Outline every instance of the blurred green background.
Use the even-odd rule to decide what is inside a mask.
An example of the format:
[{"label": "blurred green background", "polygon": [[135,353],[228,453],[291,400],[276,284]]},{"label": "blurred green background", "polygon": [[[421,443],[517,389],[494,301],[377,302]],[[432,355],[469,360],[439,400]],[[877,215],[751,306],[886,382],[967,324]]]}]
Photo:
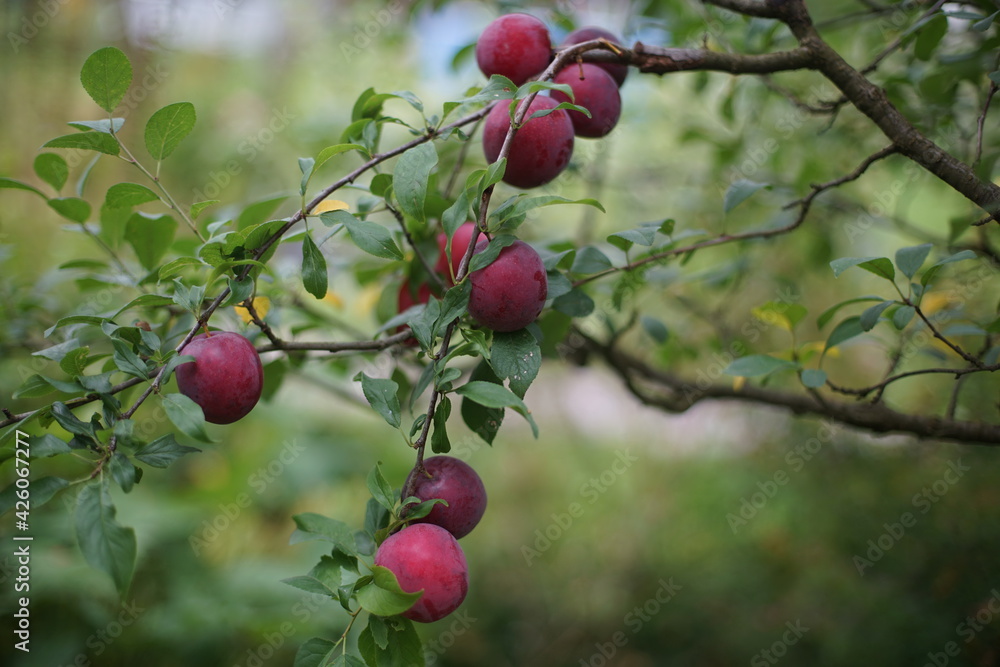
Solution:
[{"label": "blurred green background", "polygon": [[[454,423],[454,454],[472,463],[484,480],[491,501],[482,525],[462,541],[470,566],[470,596],[454,616],[421,629],[431,665],[569,665],[1000,665],[1000,491],[994,450],[893,437],[876,438],[776,411],[731,404],[703,404],[677,417],[638,405],[598,363],[582,369],[551,360],[526,398],[542,430],[538,441],[514,414],[491,448]],[[165,470],[150,470],[133,492],[114,496],[122,524],[136,528],[140,554],[132,591],[122,607],[108,578],[82,561],[63,496],[32,512],[31,654],[21,654],[7,632],[0,648],[3,664],[12,666],[118,665],[290,665],[298,645],[314,635],[337,637],[347,618],[340,608],[279,582],[307,571],[324,551],[319,544],[288,545],[293,513],[318,512],[361,527],[366,496],[365,475],[378,460],[398,487],[412,463],[411,453],[367,406],[349,380],[358,370],[391,368],[389,353],[331,363],[320,358],[288,371],[279,390],[242,422],[212,429],[219,442]],[[181,201],[222,198],[216,220],[298,187],[296,159],[339,141],[355,98],[370,85],[381,91],[412,90],[433,110],[482,81],[468,55],[452,60],[499,10],[490,3],[327,2],[55,1],[2,4],[0,174],[31,181],[35,152],[48,139],[70,131],[65,122],[99,117],[79,83],[79,67],[90,52],[110,43],[127,51],[136,72],[123,135],[139,147],[144,119],[167,102],[191,101],[198,111],[198,127],[164,167],[164,180]],[[547,189],[556,194],[599,197],[609,212],[547,209],[523,226],[530,241],[589,240],[646,220],[674,216],[680,228],[737,231],[788,219],[779,205],[805,193],[807,184],[844,174],[886,142],[848,110],[831,130],[754,82],[720,75],[632,76],[625,84],[622,125],[605,141],[578,143],[572,169]],[[859,239],[843,234],[862,201],[876,199],[907,173],[895,161],[827,200],[809,233],[701,254],[685,268],[664,267],[638,305],[668,322],[672,341],[656,354],[691,370],[710,369],[727,347],[719,332],[754,323],[749,309],[789,289],[816,315],[842,297],[879,288],[865,276],[845,276],[832,285],[826,263],[835,256],[876,254],[947,235],[948,220],[970,215],[963,202],[928,177],[906,180],[906,189]],[[0,191],[0,406],[19,412],[43,403],[8,398],[28,375],[48,368],[34,352],[49,346],[43,330],[89,301],[103,307],[129,299],[55,267],[97,251],[28,192]],[[578,1],[526,7],[551,21],[559,9],[580,25],[596,23],[649,43],[697,45],[707,29],[716,45],[752,48],[771,43],[767,30],[689,2],[625,3]],[[332,299],[313,304],[338,332],[376,329],[380,288],[361,284],[347,269],[357,257],[330,255]],[[969,146],[955,109],[973,110],[974,91],[956,88],[936,115],[914,101],[912,118],[963,157]],[[854,62],[867,63],[899,29],[884,23],[830,30],[829,38]],[[876,344],[845,348],[838,372],[858,385],[873,377],[886,348]],[[0,523],[0,601],[6,629],[14,603],[13,518]],[[967,383],[958,415],[984,419],[995,412],[997,381],[978,376]],[[722,191],[740,176],[778,184],[730,217],[721,216]],[[887,398],[912,410],[938,403],[950,388],[945,380],[893,387]],[[95,200],[117,180],[139,180],[127,165],[102,159],[86,185]],[[270,294],[278,327],[282,299],[293,299],[296,254],[284,252]],[[804,73],[781,79],[814,98],[832,94]],[[81,475],[71,462],[37,461],[32,474]],[[820,18],[856,11],[863,2],[812,3]],[[357,164],[347,155],[332,160],[316,178],[330,180]],[[784,332],[762,328],[761,339],[780,347]],[[610,286],[595,286],[599,308],[609,309]],[[995,299],[995,279],[970,300]],[[8,461],[0,471],[6,485],[14,475]],[[242,326],[230,311],[220,318],[234,328]]]}]

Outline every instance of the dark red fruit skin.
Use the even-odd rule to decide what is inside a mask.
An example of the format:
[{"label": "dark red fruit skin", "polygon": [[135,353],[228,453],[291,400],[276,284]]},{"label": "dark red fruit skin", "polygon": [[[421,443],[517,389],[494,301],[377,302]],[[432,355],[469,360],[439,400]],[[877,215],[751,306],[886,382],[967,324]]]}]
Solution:
[{"label": "dark red fruit skin", "polygon": [[[604,39],[616,44],[621,44],[621,40],[612,33],[602,28],[596,27],[583,27],[569,33],[563,41],[560,47],[566,47],[575,44],[596,39]],[[597,65],[609,73],[619,87],[623,84],[628,74],[628,68],[625,64],[609,63],[599,63]]]},{"label": "dark red fruit skin", "polygon": [[428,623],[440,620],[458,608],[466,596],[468,589],[468,569],[464,553],[455,538],[447,530],[432,524],[423,523],[410,525],[390,536],[378,547],[374,560],[375,565],[385,567],[394,573],[402,590],[412,593],[423,590],[423,594],[402,616],[414,621]]},{"label": "dark red fruit skin", "polygon": [[[572,155],[574,142],[574,127],[566,110],[559,110],[542,117],[528,120],[515,134],[509,155],[503,181],[518,188],[533,188],[550,182],[566,168]],[[499,155],[510,126],[509,105],[517,103],[501,101],[492,108],[485,120],[483,134],[484,155],[489,163],[495,162]],[[533,99],[525,119],[536,111],[555,107],[558,103],[550,97],[539,95]]]},{"label": "dark red fruit skin", "polygon": [[548,30],[542,21],[532,16],[521,13],[513,13],[498,17],[485,28],[478,39],[475,50],[477,62],[482,72],[488,77],[497,74],[507,77],[516,85],[520,85],[541,72],[547,67],[551,59],[551,42]]},{"label": "dark red fruit skin", "polygon": [[251,342],[241,335],[233,332],[214,332],[195,336],[179,354],[193,356],[196,360],[181,365],[175,370],[179,391],[202,407],[206,421],[217,424],[227,424],[235,422],[248,414],[259,400],[263,386],[263,369],[258,353]]},{"label": "dark red fruit skin", "polygon": [[577,137],[599,138],[607,135],[617,124],[621,111],[621,100],[618,88],[610,74],[596,65],[589,63],[571,65],[559,71],[553,79],[554,83],[570,85],[574,93],[574,100],[561,91],[552,90],[552,98],[559,102],[572,102],[589,110],[591,114],[589,118],[580,111],[568,111]]},{"label": "dark red fruit skin", "polygon": [[448,505],[437,504],[425,518],[415,520],[415,523],[428,523],[440,526],[459,539],[470,533],[478,524],[485,512],[487,504],[486,491],[481,479],[472,467],[461,460],[450,456],[434,456],[424,460],[423,465],[426,473],[411,472],[403,488],[411,490],[411,494],[423,501],[440,498],[446,501]]},{"label": "dark red fruit skin", "polygon": [[459,226],[452,238],[451,260],[450,269],[446,252],[447,236],[444,232],[439,234],[437,239],[440,252],[438,259],[434,267],[435,272],[443,276],[448,285],[453,285],[453,277],[457,275],[460,263],[466,252],[471,241],[476,225],[472,222],[466,222]]},{"label": "dark red fruit skin", "polygon": [[[482,325],[499,332],[520,330],[535,320],[543,308],[547,295],[547,275],[541,258],[532,247],[523,241],[517,240],[513,244],[502,249],[496,260],[484,268],[470,274],[471,290],[468,310],[471,316]],[[476,253],[481,252],[489,243],[483,238],[476,246]]]}]

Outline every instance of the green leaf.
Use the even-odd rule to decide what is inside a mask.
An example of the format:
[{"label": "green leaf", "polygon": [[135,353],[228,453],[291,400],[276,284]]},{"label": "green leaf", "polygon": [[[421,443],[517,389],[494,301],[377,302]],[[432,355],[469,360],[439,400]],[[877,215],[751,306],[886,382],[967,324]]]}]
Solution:
[{"label": "green leaf", "polygon": [[64,158],[58,154],[50,153],[41,153],[36,156],[33,166],[35,172],[40,178],[51,186],[57,191],[61,189],[65,184],[68,178],[69,168]]},{"label": "green leaf", "polygon": [[120,595],[124,597],[130,585],[136,558],[136,541],[133,529],[121,526],[115,519],[116,511],[106,484],[98,479],[82,487],[77,499],[75,522],[77,539],[84,557],[91,566],[107,573],[112,578]]},{"label": "green leaf", "polygon": [[60,368],[70,377],[84,374],[88,362],[89,354],[89,348],[85,347],[81,347],[67,353],[59,363]]},{"label": "green leaf", "polygon": [[746,179],[741,179],[732,183],[727,189],[724,196],[724,212],[728,213],[736,207],[751,197],[762,189],[772,189],[771,184],[757,182]]},{"label": "green leaf", "polygon": [[53,403],[51,413],[56,422],[64,429],[70,433],[88,438],[96,442],[97,440],[95,428],[93,422],[84,422],[75,416],[69,408],[62,401]]},{"label": "green leaf", "polygon": [[930,60],[933,56],[935,50],[948,31],[948,20],[943,14],[939,14],[925,23],[918,34],[914,44],[914,53],[918,59],[926,61]]},{"label": "green leaf", "polygon": [[451,322],[467,313],[469,300],[471,293],[471,281],[464,281],[448,290],[441,301],[440,312],[437,319],[434,333],[436,334],[443,331]]},{"label": "green leaf", "polygon": [[835,277],[839,277],[842,273],[848,269],[856,266],[890,281],[894,280],[895,274],[895,270],[890,259],[883,257],[853,257],[849,258],[841,258],[830,262],[830,266],[833,268]]},{"label": "green leaf", "polygon": [[130,183],[118,183],[109,188],[104,202],[105,206],[113,208],[133,207],[145,203],[158,200],[159,196],[149,188],[140,184]]},{"label": "green leaf", "polygon": [[340,215],[340,221],[344,222],[353,242],[362,250],[377,257],[394,260],[401,260],[405,257],[396,244],[388,230],[383,226],[373,222],[360,220],[348,213],[349,219]]},{"label": "green leaf", "polygon": [[669,330],[665,324],[658,319],[644,315],[640,317],[640,324],[646,334],[650,336],[656,343],[661,344],[665,343],[669,338]]},{"label": "green leaf", "polygon": [[165,468],[185,454],[202,451],[196,448],[182,445],[177,442],[172,433],[160,437],[145,445],[135,453],[135,458],[151,466],[159,468]]},{"label": "green leaf", "polygon": [[116,451],[108,463],[108,467],[113,478],[119,485],[125,493],[130,492],[137,480],[136,469],[132,463],[124,454]]},{"label": "green leaf", "polygon": [[509,381],[509,388],[517,396],[522,399],[531,384],[537,376],[541,366],[541,349],[533,334],[525,330],[510,332],[498,332],[494,334],[489,363],[500,380]]},{"label": "green leaf", "polygon": [[55,389],[44,377],[38,374],[33,374],[26,379],[13,394],[12,398],[16,399],[25,398],[35,398],[51,394]]},{"label": "green leaf", "polygon": [[471,273],[490,265],[499,255],[503,248],[511,245],[517,240],[515,236],[504,234],[494,236],[483,250],[475,254],[471,259],[468,272]]},{"label": "green leaf", "polygon": [[147,122],[144,135],[146,148],[152,157],[156,160],[162,160],[169,156],[183,139],[193,130],[196,122],[196,113],[195,108],[190,102],[180,102],[165,106],[154,113]]},{"label": "green leaf", "polygon": [[109,319],[117,318],[121,313],[134,308],[161,307],[174,303],[173,298],[168,296],[153,294],[143,294],[130,301],[115,312]]},{"label": "green leaf", "polygon": [[197,440],[204,442],[213,442],[212,438],[207,434],[203,410],[192,399],[180,393],[162,394],[162,404],[169,419],[181,432]]},{"label": "green leaf", "polygon": [[283,579],[281,581],[286,584],[309,593],[336,597],[336,585],[332,589],[322,582],[311,576],[297,576]]},{"label": "green leaf", "polygon": [[114,156],[119,155],[120,147],[114,135],[94,131],[65,135],[53,139],[42,145],[47,148],[64,148],[96,151],[102,153]]},{"label": "green leaf", "polygon": [[64,217],[75,222],[82,223],[87,222],[91,212],[91,205],[85,200],[73,197],[55,198],[48,200],[48,205],[57,212]]},{"label": "green leaf", "polygon": [[897,302],[889,300],[870,307],[861,314],[859,321],[860,326],[863,331],[870,331],[878,322],[883,312],[888,308]]},{"label": "green leaf", "polygon": [[607,237],[607,241],[619,249],[627,252],[633,245],[650,246],[654,243],[657,230],[651,227],[643,227],[614,233]]},{"label": "green leaf", "polygon": [[804,370],[801,375],[801,380],[804,386],[815,389],[825,386],[827,378],[826,372],[822,370],[811,369],[809,370]]},{"label": "green leaf", "polygon": [[834,317],[839,310],[846,306],[858,303],[878,301],[883,301],[883,298],[878,296],[865,296],[851,299],[838,303],[824,311],[817,319],[817,327],[821,329]]},{"label": "green leaf", "polygon": [[399,159],[393,173],[393,190],[400,207],[405,214],[422,222],[425,218],[424,209],[430,174],[438,161],[438,156],[433,142],[426,142],[406,151]]},{"label": "green leaf", "polygon": [[462,104],[469,104],[487,102],[491,102],[503,99],[512,99],[518,87],[510,79],[494,73],[490,78],[487,85],[471,96],[457,101]]},{"label": "green leaf", "polygon": [[136,212],[127,221],[125,231],[125,239],[133,248],[142,266],[148,270],[153,270],[169,248],[173,240],[177,227],[177,223],[170,215],[151,216],[141,212]]},{"label": "green leaf", "polygon": [[117,368],[128,375],[144,380],[149,379],[149,368],[145,362],[132,350],[130,345],[124,341],[119,339],[114,339],[112,342],[114,349],[113,359]]},{"label": "green leaf", "polygon": [[81,84],[97,105],[111,114],[124,97],[132,81],[132,67],[127,56],[119,49],[112,47],[105,47],[94,52],[86,60],[81,71]]},{"label": "green leaf", "polygon": [[977,258],[977,256],[972,250],[963,250],[940,260],[927,269],[921,277],[921,283],[924,287],[929,284],[941,267],[948,264]]},{"label": "green leaf", "polygon": [[316,158],[313,168],[313,172],[319,169],[326,161],[339,154],[353,150],[357,150],[367,155],[367,151],[364,146],[352,143],[344,143],[327,147],[320,151]]},{"label": "green leaf", "polygon": [[538,427],[523,400],[505,387],[490,382],[480,381],[471,381],[456,389],[456,393],[469,399],[487,408],[511,408],[523,416],[531,426],[533,434],[537,439],[538,433]]},{"label": "green leaf", "polygon": [[312,158],[299,158],[298,160],[299,168],[303,175],[300,184],[300,194],[305,195],[315,166],[315,160]]},{"label": "green leaf", "polygon": [[402,590],[394,573],[387,568],[375,565],[372,569],[372,581],[356,591],[357,600],[361,607],[373,614],[380,616],[393,616],[399,614],[408,609],[421,597],[422,591],[408,593]]},{"label": "green leaf", "polygon": [[363,393],[374,410],[383,417],[390,426],[397,428],[401,425],[401,409],[398,397],[398,384],[390,379],[378,379],[372,378],[362,372],[360,378]]},{"label": "green leaf", "polygon": [[93,121],[71,121],[66,124],[83,131],[91,130],[107,134],[112,134],[118,132],[124,125],[125,119],[121,117],[116,118],[106,118]]},{"label": "green leaf", "polygon": [[839,345],[844,342],[865,332],[860,323],[860,317],[855,316],[847,319],[838,324],[827,339],[824,350],[824,354],[828,350]]},{"label": "green leaf", "polygon": [[591,314],[594,310],[596,305],[592,298],[581,288],[574,288],[569,292],[564,294],[553,300],[552,307],[556,310],[571,317],[585,317]]},{"label": "green leaf", "polygon": [[434,415],[433,422],[433,430],[431,436],[431,448],[434,453],[439,454],[444,454],[450,452],[451,448],[450,440],[447,433],[447,422],[450,417],[452,407],[451,400],[445,395],[440,401]]},{"label": "green leaf", "polygon": [[538,208],[556,205],[589,205],[603,212],[606,212],[603,206],[597,200],[589,198],[574,200],[559,196],[552,195],[534,196],[521,194],[510,198],[494,210],[489,217],[489,226],[491,230],[496,224],[501,224],[510,219],[519,218],[529,211]]},{"label": "green leaf", "polygon": [[[64,479],[52,476],[45,476],[30,481],[28,487],[29,502],[32,509],[39,508],[50,500],[58,492],[70,484]],[[5,514],[16,506],[18,488],[16,483],[10,483],[0,494],[0,516]],[[32,449],[33,457],[35,448],[33,444]]]},{"label": "green leaf", "polygon": [[322,540],[334,544],[341,551],[352,556],[357,556],[358,552],[353,530],[344,523],[315,513],[303,513],[292,517],[297,527],[290,540],[290,544],[313,540]]},{"label": "green leaf", "polygon": [[47,195],[40,190],[26,183],[5,177],[0,177],[0,189],[18,189],[32,192],[48,200]]},{"label": "green leaf", "polygon": [[778,371],[796,367],[796,363],[786,360],[779,359],[769,355],[754,354],[741,357],[733,361],[723,372],[728,375],[742,377],[756,377],[768,375]]},{"label": "green leaf", "polygon": [[897,330],[903,330],[909,323],[915,315],[915,308],[911,306],[905,305],[896,310],[893,314],[892,319],[893,324]]},{"label": "green leaf", "polygon": [[325,297],[328,289],[328,277],[327,266],[325,258],[313,240],[310,234],[306,233],[303,239],[302,279],[306,291],[316,298],[321,299]]},{"label": "green leaf", "polygon": [[189,211],[189,214],[192,220],[196,220],[200,216],[203,211],[212,206],[219,203],[220,200],[207,200],[192,204]]},{"label": "green leaf", "polygon": [[591,246],[585,246],[578,251],[571,268],[571,273],[586,274],[593,274],[602,272],[614,267],[609,258],[601,251],[595,247]]},{"label": "green leaf", "polygon": [[[338,645],[331,641],[320,637],[313,637],[301,645],[298,650],[294,660],[293,667],[322,667],[329,664],[329,660],[338,649]],[[348,662],[342,664],[355,666]],[[336,661],[332,664],[337,665]],[[364,663],[360,664],[364,667]]]},{"label": "green leaf", "polygon": [[911,279],[919,270],[925,261],[933,246],[930,242],[921,245],[904,248],[898,250],[895,256],[896,265],[903,274]]},{"label": "green leaf", "polygon": [[383,475],[379,464],[376,464],[369,473],[366,481],[368,489],[374,499],[387,510],[392,511],[395,505],[396,497],[391,486]]},{"label": "green leaf", "polygon": [[46,433],[39,437],[33,439],[31,443],[31,456],[33,459],[50,457],[56,455],[70,452],[72,450],[67,443],[51,434]]}]

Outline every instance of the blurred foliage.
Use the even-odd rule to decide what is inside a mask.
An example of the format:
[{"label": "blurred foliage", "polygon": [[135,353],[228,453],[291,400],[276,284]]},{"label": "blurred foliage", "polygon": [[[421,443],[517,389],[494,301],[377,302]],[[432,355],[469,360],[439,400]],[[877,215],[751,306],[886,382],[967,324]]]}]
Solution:
[{"label": "blurred foliage", "polygon": [[[762,650],[795,665],[923,665],[955,643],[948,665],[1000,665],[1000,533],[995,453],[985,449],[867,437],[775,412],[705,405],[677,418],[638,408],[620,395],[613,378],[550,363],[527,397],[543,433],[537,442],[512,418],[491,449],[460,428],[452,436],[456,453],[477,467],[491,497],[484,524],[462,541],[471,569],[470,596],[456,615],[420,630],[437,665],[691,665],[770,664]],[[640,2],[632,16],[618,3],[341,2],[7,2],[0,10],[9,49],[0,60],[4,115],[0,175],[27,175],[40,143],[65,131],[65,120],[93,117],[93,105],[79,85],[79,66],[92,50],[111,43],[129,53],[138,81],[125,106],[142,119],[168,102],[189,101],[199,112],[195,132],[173,155],[164,177],[184,202],[217,196],[225,203],[210,214],[219,220],[298,187],[297,158],[339,141],[354,99],[366,88],[415,91],[433,109],[481,81],[467,53],[450,62],[500,8],[530,10],[562,28],[599,21],[631,41],[760,52],[791,45],[785,32],[692,2]],[[362,360],[272,362],[267,377],[285,376],[280,389],[241,423],[213,430],[221,441],[163,471],[151,470],[128,496],[115,492],[120,522],[136,528],[139,557],[131,595],[121,607],[111,582],[80,557],[64,496],[32,512],[32,653],[21,655],[7,638],[0,649],[4,665],[290,665],[299,645],[312,635],[337,636],[344,626],[342,611],[279,582],[307,570],[323,550],[316,544],[288,545],[292,514],[315,511],[361,525],[366,473],[378,459],[397,485],[411,466],[411,455],[345,382],[369,362],[385,370],[394,360],[386,354]],[[806,113],[756,79],[697,73],[658,78],[629,75],[622,123],[606,141],[579,142],[571,169],[546,190],[569,198],[598,197],[609,212],[547,209],[522,227],[533,241],[593,242],[643,221],[675,219],[682,228],[717,234],[786,223],[792,213],[780,208],[814,184],[841,176],[886,143],[857,112],[844,108],[835,120]],[[809,306],[798,343],[825,340],[815,316],[842,299],[885,289],[863,271],[832,280],[827,262],[843,255],[881,255],[928,240],[945,249],[996,241],[995,230],[966,230],[975,212],[953,192],[924,174],[914,179],[902,161],[885,161],[869,175],[817,202],[807,233],[715,250],[648,271],[634,304],[668,324],[669,340],[651,352],[675,368],[721,373],[735,341],[768,353],[788,347],[787,332],[754,320],[752,308],[782,298]],[[50,346],[42,332],[82,304],[120,304],[124,296],[57,266],[95,254],[87,239],[32,196],[3,190],[0,220],[0,395],[13,411],[41,406],[40,400],[6,401],[27,376],[53,366],[31,353]],[[996,57],[996,26],[975,42],[948,34],[934,59],[918,58],[909,34],[920,3],[903,3],[877,20],[849,19],[865,2],[810,2],[826,38],[859,67],[898,37],[905,45],[873,75],[918,127],[971,163],[983,88],[970,72]],[[329,256],[332,294],[322,303],[290,288],[298,258],[278,255],[271,302],[279,326],[283,304],[302,304],[336,332],[373,329],[393,291],[367,283],[355,256]],[[836,380],[877,381],[896,340],[889,335],[841,350]],[[953,383],[943,378],[893,386],[888,398],[916,412],[947,400]],[[985,375],[964,383],[959,416],[995,420],[998,382]],[[774,79],[812,104],[836,98],[832,87],[803,72]],[[127,164],[102,160],[86,186],[96,192],[137,177]],[[774,184],[724,216],[723,193],[740,177]],[[10,620],[17,562],[7,547],[0,554],[0,611]],[[625,319],[615,306],[629,285],[595,285],[599,314]],[[967,294],[969,311],[996,313],[996,279]],[[990,123],[980,173],[995,179],[997,129]],[[33,474],[78,475],[70,461],[34,462]],[[313,181],[331,180],[356,164],[346,155],[332,159]],[[944,288],[960,288],[978,267],[957,267]],[[124,141],[140,146],[142,122],[125,123]],[[788,625],[809,629],[781,650]],[[638,348],[653,348],[637,331],[626,339]],[[897,539],[893,534],[907,511],[914,520]],[[0,528],[5,545],[13,531],[9,515]],[[387,131],[386,146],[409,137]],[[859,574],[857,557],[873,560]]]}]

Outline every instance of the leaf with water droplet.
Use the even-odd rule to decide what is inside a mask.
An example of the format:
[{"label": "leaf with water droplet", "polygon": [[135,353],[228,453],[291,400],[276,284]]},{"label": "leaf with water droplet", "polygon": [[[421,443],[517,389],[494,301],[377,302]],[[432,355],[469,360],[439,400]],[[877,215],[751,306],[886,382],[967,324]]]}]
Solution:
[{"label": "leaf with water droplet", "polygon": [[537,375],[541,365],[541,356],[538,341],[527,329],[511,332],[498,332],[494,334],[490,358],[490,363],[500,380],[509,380],[509,389],[521,399]]}]

